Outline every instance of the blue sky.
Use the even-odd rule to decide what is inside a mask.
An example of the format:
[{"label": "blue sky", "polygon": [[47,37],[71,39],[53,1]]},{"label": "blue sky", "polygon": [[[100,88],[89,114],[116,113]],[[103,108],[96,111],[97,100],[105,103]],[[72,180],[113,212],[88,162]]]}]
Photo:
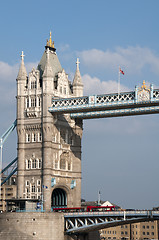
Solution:
[{"label": "blue sky", "polygon": [[[39,62],[44,50],[45,43],[51,29],[58,56],[62,66],[69,75],[71,81],[76,67],[76,58],[80,57],[80,69],[85,88],[85,94],[96,94],[117,92],[118,70],[119,64],[126,73],[121,78],[121,91],[133,91],[136,85],[141,86],[144,79],[147,85],[154,84],[155,88],[159,88],[159,34],[158,27],[159,17],[158,13],[159,1],[142,0],[138,1],[118,0],[109,0],[53,1],[48,0],[44,1],[15,1],[1,2],[0,27],[1,31],[0,46],[0,107],[1,113],[0,136],[16,118],[16,81],[20,60],[21,51],[23,50],[25,55],[25,62],[28,72]],[[88,200],[96,200],[99,189],[102,199],[111,201],[125,208],[151,208],[159,205],[158,178],[159,160],[159,141],[158,114],[150,116],[126,117],[121,118],[89,120],[84,121],[84,131],[82,143],[82,197]],[[12,133],[4,147],[4,165],[16,156],[16,134]]]}]

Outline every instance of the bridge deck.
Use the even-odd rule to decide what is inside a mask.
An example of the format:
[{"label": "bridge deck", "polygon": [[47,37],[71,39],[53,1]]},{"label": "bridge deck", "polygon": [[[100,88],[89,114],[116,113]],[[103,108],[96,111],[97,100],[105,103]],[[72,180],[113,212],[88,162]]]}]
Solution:
[{"label": "bridge deck", "polygon": [[147,211],[143,210],[145,211],[121,211],[101,212],[88,212],[68,213],[64,213],[65,223],[65,232],[68,234],[76,234],[81,233],[98,230],[104,228],[112,227],[120,225],[128,224],[132,223],[148,221],[157,220],[159,219],[159,211]]}]

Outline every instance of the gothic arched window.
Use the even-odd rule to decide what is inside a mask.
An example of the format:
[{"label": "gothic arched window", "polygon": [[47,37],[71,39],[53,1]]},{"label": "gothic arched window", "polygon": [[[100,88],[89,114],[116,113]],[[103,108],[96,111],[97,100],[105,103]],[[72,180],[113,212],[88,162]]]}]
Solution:
[{"label": "gothic arched window", "polygon": [[32,161],[32,169],[36,169],[37,165],[37,161],[38,160],[34,159]]},{"label": "gothic arched window", "polygon": [[39,164],[38,168],[41,169],[42,167],[42,161],[43,160],[39,159]]},{"label": "gothic arched window", "polygon": [[60,159],[60,169],[61,169],[65,170],[66,168],[66,163],[68,159],[69,161],[69,153],[67,152],[65,152],[61,154]]},{"label": "gothic arched window", "polygon": [[36,190],[35,185],[32,185],[32,193],[35,193]]},{"label": "gothic arched window", "polygon": [[31,168],[31,162],[32,161],[28,160],[26,162],[26,168],[29,169]]}]

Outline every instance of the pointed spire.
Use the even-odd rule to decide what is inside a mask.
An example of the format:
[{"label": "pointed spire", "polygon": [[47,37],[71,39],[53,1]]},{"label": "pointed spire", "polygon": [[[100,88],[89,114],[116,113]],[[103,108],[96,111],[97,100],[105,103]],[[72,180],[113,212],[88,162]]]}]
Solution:
[{"label": "pointed spire", "polygon": [[22,50],[21,59],[21,63],[18,74],[17,79],[24,78],[28,77],[27,76],[27,73],[24,62],[24,56],[25,56]]},{"label": "pointed spire", "polygon": [[54,46],[54,41],[52,41],[51,34],[51,30],[50,33],[50,39],[48,40],[47,38],[47,43],[45,47],[46,49],[49,48],[49,49],[54,51],[55,53],[56,50]]},{"label": "pointed spire", "polygon": [[83,96],[83,85],[79,69],[79,62],[80,64],[78,57],[77,59],[76,65],[76,70],[73,82],[73,92],[74,96]]},{"label": "pointed spire", "polygon": [[43,73],[43,77],[53,77],[53,72],[50,62],[50,58],[49,54],[50,56],[50,51],[48,47],[46,50],[46,63],[45,68]]},{"label": "pointed spire", "polygon": [[74,85],[79,86],[83,86],[83,85],[80,73],[79,68],[79,62],[80,64],[79,59],[78,57],[76,63],[77,67],[76,65],[76,70],[73,82],[73,87]]}]

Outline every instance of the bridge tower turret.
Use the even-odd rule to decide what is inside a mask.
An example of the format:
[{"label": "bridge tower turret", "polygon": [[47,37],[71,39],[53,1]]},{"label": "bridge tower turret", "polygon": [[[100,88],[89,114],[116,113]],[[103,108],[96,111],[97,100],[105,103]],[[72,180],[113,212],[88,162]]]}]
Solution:
[{"label": "bridge tower turret", "polygon": [[42,179],[43,187],[42,192],[44,199],[44,209],[46,210],[50,210],[51,208],[51,203],[50,198],[51,198],[49,189],[51,188],[52,165],[52,161],[49,160],[52,159],[52,137],[53,123],[53,119],[52,115],[49,114],[48,109],[48,108],[51,103],[52,98],[54,89],[53,74],[52,68],[51,68],[49,56],[50,52],[50,50],[48,46],[46,49],[46,63],[42,77],[42,157],[43,161],[42,165],[43,165]]},{"label": "bridge tower turret", "polygon": [[[24,67],[23,57],[17,80],[17,122],[18,144],[18,198],[32,198],[42,200],[46,211],[50,211],[54,207],[79,207],[81,203],[81,141],[83,129],[82,120],[78,120],[71,119],[69,114],[58,115],[56,114],[51,114],[48,110],[52,103],[52,98],[62,98],[75,97],[83,95],[83,87],[78,65],[75,76],[73,85],[69,80],[67,75],[59,62],[50,32],[50,38],[47,42],[44,52],[37,69],[33,68],[27,77]],[[80,84],[77,80],[80,76]]]},{"label": "bridge tower turret", "polygon": [[74,95],[80,97],[78,96],[83,96],[83,85],[82,80],[79,69],[79,62],[80,64],[78,57],[77,60],[76,65],[77,65],[75,74],[73,82],[73,91]]},{"label": "bridge tower turret", "polygon": [[25,140],[24,129],[24,117],[25,99],[24,92],[27,80],[27,74],[24,62],[24,55],[22,50],[21,59],[21,63],[17,78],[17,126],[18,144],[18,148],[17,146],[19,160],[18,163],[18,187],[17,189],[18,197],[21,198],[23,197],[23,189],[24,188],[20,187],[24,185],[24,161],[21,159],[24,159],[25,155],[24,144]]}]

